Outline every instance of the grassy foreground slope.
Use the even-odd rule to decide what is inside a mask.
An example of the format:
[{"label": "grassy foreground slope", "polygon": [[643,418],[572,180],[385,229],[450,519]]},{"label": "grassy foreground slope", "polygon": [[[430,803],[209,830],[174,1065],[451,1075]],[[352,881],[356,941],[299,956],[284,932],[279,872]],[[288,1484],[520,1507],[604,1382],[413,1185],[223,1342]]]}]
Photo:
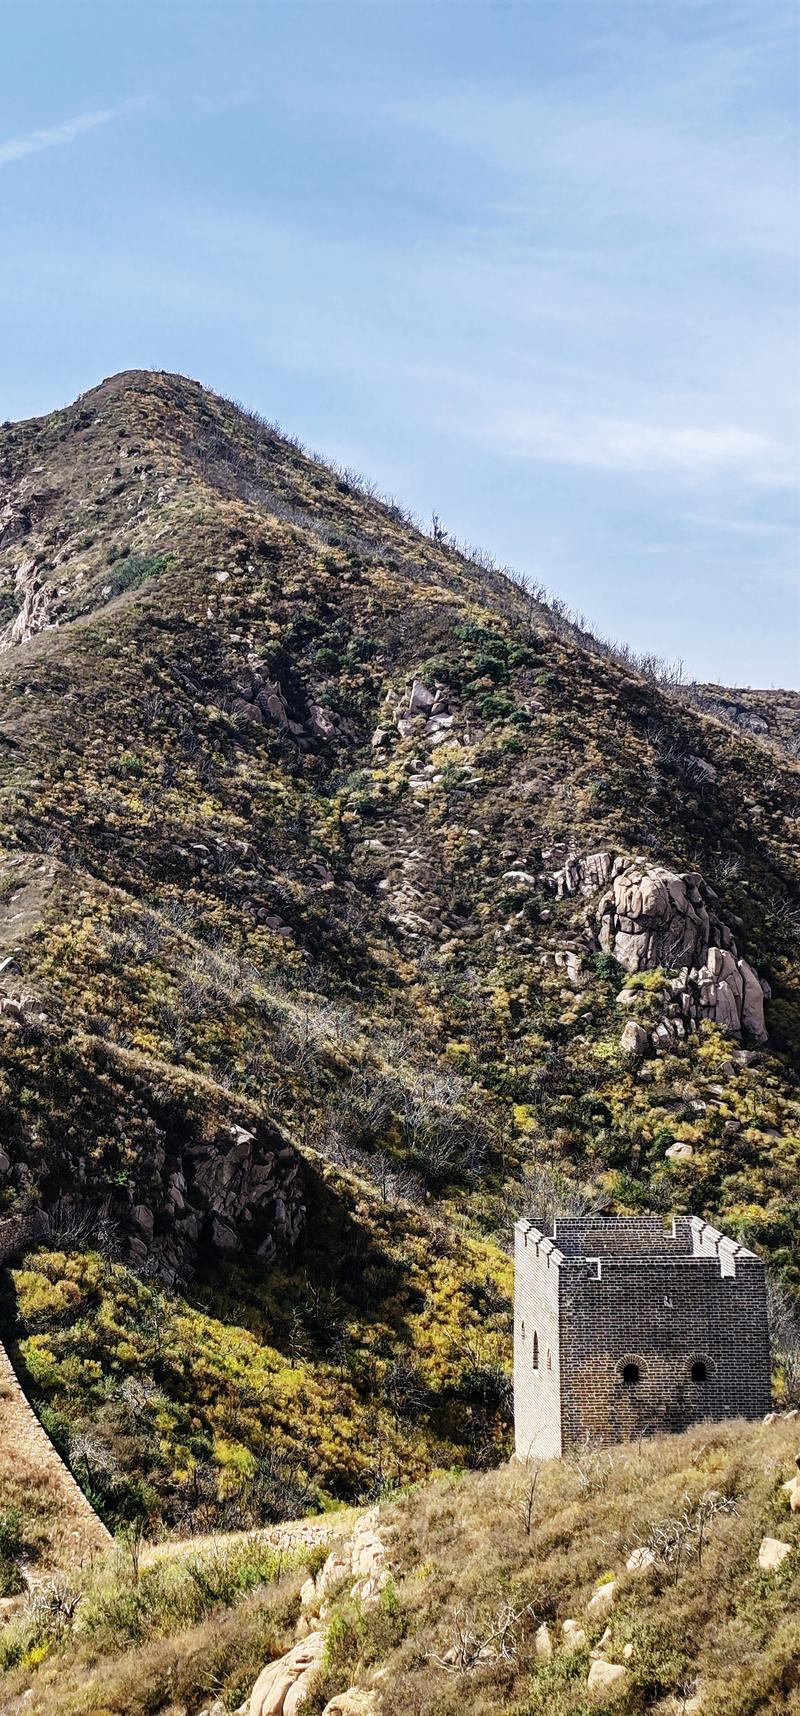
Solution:
[{"label": "grassy foreground slope", "polygon": [[[703,1716],[778,1716],[800,1709],[800,1515],[790,1515],[781,1482],[794,1470],[797,1435],[793,1422],[768,1426],[731,1423],[547,1464],[537,1475],[513,1467],[426,1484],[383,1510],[379,1521],[392,1572],[378,1603],[366,1606],[348,1594],[349,1577],[327,1592],[326,1655],[302,1712],[319,1716],[328,1698],[353,1685],[379,1694],[382,1716],[588,1716],[599,1707],[587,1684],[593,1652],[626,1669],[607,1705],[621,1716],[702,1710]],[[154,1560],[122,1553],[50,1602],[19,1617],[0,1638],[3,1716],[195,1716],[216,1697],[232,1711],[245,1699],[263,1663],[292,1646],[301,1612],[300,1583],[321,1562],[325,1548],[305,1547],[280,1555],[266,1537],[206,1544]],[[760,1571],[757,1554],[765,1535],[790,1545],[777,1571]],[[613,1601],[604,1616],[587,1608],[597,1591],[614,1576]],[[638,1573],[625,1570],[633,1549],[653,1545],[653,1562]],[[545,1625],[553,1648],[549,1660],[536,1653],[536,1636]],[[563,1621],[574,1621],[584,1635],[568,1650]],[[315,1608],[305,1612],[304,1629],[318,1625]]]},{"label": "grassy foreground slope", "polygon": [[[489,1467],[507,1451],[510,1281],[506,1249],[513,1216],[579,1206],[702,1212],[769,1254],[792,1291],[798,1284],[798,767],[747,732],[702,715],[568,625],[561,612],[463,553],[237,408],[178,376],[133,372],[112,378],[62,412],[0,430],[0,1072],[1,1214],[47,1206],[52,1230],[4,1279],[3,1334],[48,1428],[112,1527],[135,1517],[181,1529],[256,1523],[336,1499],[357,1500],[457,1463]],[[581,896],[557,898],[551,878],[569,857],[603,849],[640,855],[705,878],[744,955],[768,983],[767,1044],[733,1042],[714,1025],[642,1059],[620,1048],[625,1021],[656,1026],[671,972],[626,973],[595,942]],[[300,1244],[278,1241],[267,1260],[235,1224],[175,1257],[169,1204],[159,1203],[164,1156],[211,1158],[234,1127],[292,1167],[306,1217]],[[440,696],[435,734],[408,706],[414,679]],[[785,1366],[775,1380],[787,1399],[794,1385]]]}]

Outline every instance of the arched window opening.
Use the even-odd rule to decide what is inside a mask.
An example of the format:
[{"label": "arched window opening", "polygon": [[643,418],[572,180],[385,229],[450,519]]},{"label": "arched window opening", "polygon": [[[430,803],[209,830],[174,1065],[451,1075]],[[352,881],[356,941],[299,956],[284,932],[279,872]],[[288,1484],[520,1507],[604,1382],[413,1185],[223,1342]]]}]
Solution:
[{"label": "arched window opening", "polygon": [[700,1359],[692,1363],[691,1370],[691,1380],[696,1383],[703,1383],[707,1381],[707,1366],[705,1362]]},{"label": "arched window opening", "polygon": [[629,1362],[624,1365],[621,1373],[621,1379],[624,1385],[629,1386],[635,1385],[640,1379],[640,1370],[639,1365],[633,1362]]},{"label": "arched window opening", "polygon": [[532,1369],[537,1372],[539,1368],[539,1348],[538,1333],[534,1331],[533,1342]]}]

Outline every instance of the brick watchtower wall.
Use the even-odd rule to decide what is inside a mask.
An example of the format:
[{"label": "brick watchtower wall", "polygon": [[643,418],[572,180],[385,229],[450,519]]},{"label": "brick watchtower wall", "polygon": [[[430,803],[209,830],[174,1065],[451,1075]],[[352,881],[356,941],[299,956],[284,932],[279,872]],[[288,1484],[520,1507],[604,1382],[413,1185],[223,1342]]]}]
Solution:
[{"label": "brick watchtower wall", "polygon": [[[543,1237],[529,1222],[516,1225],[515,1410],[517,1456],[549,1455],[581,1442],[616,1442],[651,1433],[680,1431],[699,1420],[762,1416],[770,1405],[770,1363],[764,1266],[752,1253],[699,1220],[678,1217],[667,1234],[655,1219],[596,1218],[561,1222],[552,1241]],[[552,1357],[545,1373],[531,1361],[534,1343],[541,1356],[543,1340]]]},{"label": "brick watchtower wall", "polygon": [[[647,1261],[601,1260],[599,1266],[570,1262],[562,1273],[562,1426],[564,1446],[586,1439],[615,1442],[658,1432],[679,1432],[698,1420],[762,1416],[770,1405],[770,1368],[763,1266],[757,1259],[739,1261],[735,1274],[723,1275],[716,1259],[693,1258]],[[635,1365],[640,1375],[634,1383],[624,1381],[624,1369]],[[702,1364],[706,1376],[693,1381],[692,1368]]]},{"label": "brick watchtower wall", "polygon": [[[58,1568],[78,1564],[111,1546],[113,1540],[56,1450],[29,1404],[4,1347],[0,1344],[0,1475],[7,1466],[13,1468],[15,1489],[29,1488],[49,1503],[54,1515],[49,1560]],[[0,1220],[0,1265],[43,1235],[45,1220],[38,1212],[30,1215]]]}]

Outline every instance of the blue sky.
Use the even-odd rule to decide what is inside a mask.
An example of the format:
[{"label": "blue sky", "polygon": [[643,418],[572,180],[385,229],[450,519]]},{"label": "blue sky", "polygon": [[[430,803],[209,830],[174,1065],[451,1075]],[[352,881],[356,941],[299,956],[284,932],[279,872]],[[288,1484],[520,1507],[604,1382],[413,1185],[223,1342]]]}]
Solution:
[{"label": "blue sky", "polygon": [[153,366],[183,371],[255,407],[313,446],[368,475],[419,513],[541,580],[607,633],[683,662],[695,676],[755,685],[798,684],[798,403],[800,399],[798,164],[798,6],[778,0],[633,0],[427,1],[144,1],[4,0],[0,91],[0,418],[28,416],[62,404],[116,369]]}]

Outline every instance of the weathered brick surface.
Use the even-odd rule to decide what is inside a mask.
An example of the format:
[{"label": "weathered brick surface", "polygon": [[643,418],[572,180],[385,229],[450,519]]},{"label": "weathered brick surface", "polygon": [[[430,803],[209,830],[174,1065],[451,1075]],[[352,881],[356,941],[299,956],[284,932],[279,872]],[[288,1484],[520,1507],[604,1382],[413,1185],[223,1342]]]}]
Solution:
[{"label": "weathered brick surface", "polygon": [[[696,1420],[761,1416],[770,1406],[770,1369],[764,1267],[758,1257],[696,1219],[677,1217],[667,1234],[657,1219],[596,1218],[559,1222],[554,1239],[546,1239],[528,1222],[516,1225],[515,1353],[515,1420],[517,1456],[550,1455],[582,1442],[614,1442],[660,1431],[681,1431]],[[552,1372],[533,1372],[530,1360],[535,1335],[552,1350]],[[632,1382],[623,1378],[624,1366],[636,1366],[639,1376]],[[705,1379],[692,1379],[692,1365],[705,1365]]]}]

